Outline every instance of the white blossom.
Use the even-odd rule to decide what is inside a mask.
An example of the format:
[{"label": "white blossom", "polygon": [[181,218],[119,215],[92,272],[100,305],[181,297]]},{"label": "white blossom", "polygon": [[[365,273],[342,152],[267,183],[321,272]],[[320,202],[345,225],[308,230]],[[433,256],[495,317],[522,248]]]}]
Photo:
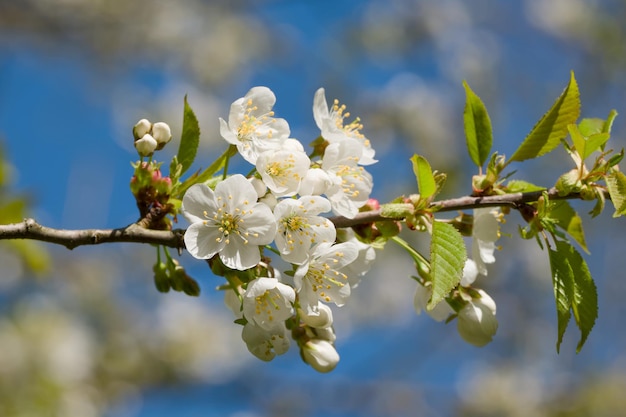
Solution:
[{"label": "white blossom", "polygon": [[439,322],[447,319],[450,315],[455,313],[451,306],[444,300],[438,303],[432,310],[428,310],[427,307],[428,302],[432,296],[432,288],[430,285],[426,286],[419,284],[417,287],[414,297],[414,307],[418,316],[424,310],[430,317]]},{"label": "white blossom", "polygon": [[270,361],[277,355],[281,355],[288,351],[290,344],[289,334],[283,322],[268,330],[255,325],[249,322],[244,327],[242,331],[242,338],[246,344],[249,351],[258,358],[264,361]]},{"label": "white blossom", "polygon": [[313,110],[314,118],[318,127],[321,131],[322,137],[331,143],[338,143],[350,138],[357,140],[361,150],[358,163],[362,165],[370,165],[377,162],[374,158],[375,152],[371,145],[369,140],[361,133],[362,125],[359,118],[355,118],[352,122],[344,125],[344,119],[350,117],[350,113],[346,112],[346,106],[339,104],[338,100],[334,100],[333,105],[329,108],[326,100],[324,88],[320,88],[315,92]]},{"label": "white blossom", "polygon": [[290,130],[286,120],[279,118],[274,118],[274,113],[272,109],[276,101],[274,93],[268,87],[253,87],[246,95],[232,103],[229,115],[228,123],[220,117],[220,132],[223,138],[231,144],[236,145],[239,152],[246,161],[255,165],[258,157],[264,151],[281,149],[283,143],[289,136]]},{"label": "white blossom", "polygon": [[318,301],[332,302],[341,307],[352,292],[349,283],[349,277],[344,271],[346,266],[355,260],[358,255],[358,248],[352,243],[346,242],[341,244],[321,243],[316,246],[308,260],[297,268],[294,277],[294,281],[302,309],[308,314],[316,314],[318,310]]},{"label": "white blossom", "polygon": [[261,153],[258,157],[256,163],[257,171],[268,188],[278,197],[295,195],[298,191],[300,184],[310,167],[310,160],[307,155],[303,152],[288,150],[271,150]]},{"label": "white blossom", "polygon": [[277,325],[277,323],[283,322],[294,314],[293,304],[295,301],[295,292],[293,288],[280,282],[275,278],[260,277],[249,282],[243,297],[243,313],[248,322],[252,321],[258,326],[266,330],[270,330]]},{"label": "white blossom", "polygon": [[333,323],[333,316],[331,308],[329,306],[318,301],[317,312],[314,314],[308,314],[304,311],[300,309],[299,310],[300,319],[307,325],[319,329],[331,327]]},{"label": "white blossom", "polygon": [[497,331],[498,323],[496,317],[496,305],[493,299],[483,290],[477,290],[481,298],[474,298],[470,301],[459,311],[457,321],[457,329],[461,337],[467,342],[476,346],[483,346],[490,342]]},{"label": "white blossom", "polygon": [[285,199],[279,202],[274,209],[274,213],[278,228],[276,233],[275,242],[282,258],[288,262],[296,264],[302,264],[307,260],[311,247],[318,243],[331,243],[335,241],[336,230],[332,222],[327,218],[318,215],[331,209],[330,203],[327,199],[320,196],[304,196],[297,200],[291,199]]},{"label": "white blossom", "polygon": [[501,215],[498,209],[488,208],[474,209],[474,214],[472,240],[472,258],[475,262],[479,273],[486,276],[488,272],[485,264],[490,264],[495,262],[494,252],[496,248],[495,243],[500,236],[499,226],[501,219]]},{"label": "white blossom", "polygon": [[475,261],[471,259],[467,259],[464,266],[461,280],[459,285],[466,287],[471,285],[476,279],[478,275],[478,269]]},{"label": "white blossom", "polygon": [[354,218],[361,207],[367,203],[373,187],[373,178],[363,167],[356,165],[361,151],[355,140],[349,139],[338,143],[332,143],[326,147],[322,163],[322,169],[328,173],[332,184],[324,192],[331,202],[333,212],[348,218]]},{"label": "white blossom", "polygon": [[240,270],[244,270],[257,265],[260,260],[259,245],[271,244],[276,232],[276,223],[271,209],[264,204],[256,202],[257,194],[254,188],[246,178],[237,174],[217,184],[215,191],[203,184],[196,184],[189,188],[183,198],[181,210],[186,219],[191,223],[184,236],[186,247],[191,255],[200,259],[208,259],[219,253],[220,258],[227,267]]},{"label": "white blossom", "polygon": [[311,168],[306,173],[301,183],[299,191],[301,195],[323,195],[333,184],[331,177],[327,172],[320,168]]},{"label": "white blossom", "polygon": [[360,278],[369,271],[376,257],[376,251],[372,246],[359,240],[356,236],[354,230],[350,228],[342,228],[337,231],[337,240],[341,242],[352,242],[358,247],[358,254],[357,259],[346,267],[349,272],[351,288],[356,288],[360,282]]}]

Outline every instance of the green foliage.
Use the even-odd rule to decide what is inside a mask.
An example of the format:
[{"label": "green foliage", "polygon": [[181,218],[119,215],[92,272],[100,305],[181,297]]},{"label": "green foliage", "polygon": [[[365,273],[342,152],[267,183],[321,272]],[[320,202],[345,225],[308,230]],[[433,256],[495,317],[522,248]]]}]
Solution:
[{"label": "green foliage", "polygon": [[460,282],[464,265],[467,258],[464,241],[461,234],[450,224],[434,221],[432,231],[432,237],[430,249],[430,254],[432,286],[433,293],[427,307],[430,310],[445,298]]},{"label": "green foliage", "polygon": [[566,136],[568,132],[568,125],[576,122],[579,116],[581,107],[578,87],[572,71],[569,84],[548,112],[541,118],[511,157],[508,162],[517,161],[522,161],[535,158],[550,152],[556,148]]},{"label": "green foliage", "polygon": [[[590,137],[594,135],[602,133],[606,133],[610,134],[614,120],[618,114],[616,110],[612,109],[609,114],[606,120],[598,118],[588,118],[582,119],[578,126],[578,128],[581,134],[586,137]],[[604,145],[602,145],[600,150],[604,150]]]},{"label": "green foliage", "polygon": [[431,168],[427,160],[423,157],[415,154],[411,159],[413,170],[417,180],[418,188],[420,194],[423,199],[427,199],[435,194],[437,190],[435,179]]},{"label": "green foliage", "polygon": [[577,348],[577,353],[581,350],[595,323],[598,312],[597,290],[586,263],[573,246],[565,241],[556,240],[556,250],[549,249],[549,257],[551,266],[558,321],[558,334],[556,348],[558,353],[566,329],[572,314],[580,331],[581,335]]},{"label": "green foliage", "polygon": [[583,135],[580,131],[577,125],[571,123],[568,127],[568,131],[573,142],[576,150],[582,159],[584,160],[594,152],[601,148],[603,149],[605,144],[610,137],[610,133],[606,132],[595,133],[588,136]]},{"label": "green foliage", "polygon": [[579,244],[586,253],[589,253],[586,243],[581,218],[575,211],[567,201],[561,200],[553,203],[550,213],[550,217],[555,221],[556,225],[562,229]]},{"label": "green foliage", "polygon": [[466,102],[463,116],[466,141],[469,154],[472,160],[478,167],[482,167],[489,155],[493,140],[492,128],[491,123],[486,107],[480,98],[472,91],[467,82],[463,81],[463,85],[466,92]]},{"label": "green foliage", "polygon": [[545,190],[545,187],[538,186],[529,182],[521,180],[512,180],[508,182],[506,187],[507,193],[524,193],[529,192],[540,191]]},{"label": "green foliage", "polygon": [[212,179],[215,174],[225,167],[229,158],[236,154],[237,150],[236,146],[232,145],[227,148],[227,150],[208,167],[203,171],[194,173],[183,182],[178,184],[174,189],[171,195],[181,198],[187,189],[191,186],[197,183],[205,183]]},{"label": "green foliage", "polygon": [[181,163],[181,175],[189,169],[195,159],[199,144],[200,132],[198,121],[185,96],[184,101],[184,105],[183,124],[181,138],[177,156],[178,163]]},{"label": "green foliage", "polygon": [[614,170],[606,176],[606,182],[607,188],[611,197],[611,200],[615,208],[615,211],[612,217],[619,217],[626,214],[626,175],[619,171]]}]

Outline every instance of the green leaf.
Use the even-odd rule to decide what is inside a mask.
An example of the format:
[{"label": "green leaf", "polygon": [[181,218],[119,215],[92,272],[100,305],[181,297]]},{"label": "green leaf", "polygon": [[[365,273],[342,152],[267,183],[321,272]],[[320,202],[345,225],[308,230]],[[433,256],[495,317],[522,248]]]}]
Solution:
[{"label": "green leaf", "polygon": [[467,257],[464,241],[460,233],[450,224],[435,221],[433,224],[432,237],[430,250],[431,272],[433,294],[427,306],[427,310],[431,310],[449,294],[460,282],[465,261]]},{"label": "green leaf", "polygon": [[466,102],[463,115],[464,121],[464,127],[468,152],[472,160],[478,167],[482,167],[489,155],[493,140],[492,128],[491,123],[486,107],[480,98],[472,91],[467,82],[463,81],[463,85],[466,92]]},{"label": "green leaf", "polygon": [[599,149],[602,149],[610,137],[609,132],[600,132],[589,135],[583,135],[583,134],[575,123],[568,125],[568,131],[573,142],[576,150],[583,160]]},{"label": "green leaf", "polygon": [[581,350],[596,321],[598,314],[597,290],[586,262],[569,242],[556,240],[556,252],[550,248],[549,252],[557,310],[558,326],[557,353],[559,349],[562,338],[572,313],[581,335],[577,348],[577,354]]},{"label": "green leaf", "polygon": [[507,189],[507,193],[522,193],[545,190],[545,187],[538,186],[534,184],[521,180],[512,180],[507,183],[506,187]]},{"label": "green leaf", "polygon": [[581,247],[586,253],[589,253],[586,243],[582,223],[582,219],[571,206],[567,201],[561,200],[553,202],[553,207],[550,213],[550,217],[555,220],[557,225],[570,235]]},{"label": "green leaf", "polygon": [[411,158],[413,170],[417,180],[419,192],[422,198],[428,198],[435,194],[437,188],[434,176],[431,168],[427,160],[423,157],[416,154]]},{"label": "green leaf", "polygon": [[575,149],[582,158],[582,156],[585,150],[585,138],[578,128],[576,124],[568,124],[567,128],[571,138],[574,144]]},{"label": "green leaf", "polygon": [[607,133],[611,133],[612,126],[614,121],[618,114],[618,112],[614,109],[612,109],[609,114],[602,128],[602,132]]},{"label": "green leaf", "polygon": [[228,149],[207,168],[204,171],[195,173],[189,177],[182,183],[178,184],[172,192],[172,197],[181,198],[187,189],[193,184],[206,182],[212,178],[215,173],[216,173],[224,167],[228,158],[232,157],[237,152],[237,148],[233,144],[227,148]]},{"label": "green leaf", "polygon": [[585,151],[582,156],[584,160],[594,152],[599,150],[603,150],[606,143],[610,137],[610,135],[607,131],[589,136],[586,141]]},{"label": "green leaf", "polygon": [[[606,137],[606,140],[598,145],[602,151],[604,151],[604,147],[610,135],[613,123],[618,114],[616,110],[612,109],[605,120],[598,118],[590,118],[582,119],[578,126],[578,128],[582,135],[589,138],[594,135],[601,134],[600,138]],[[604,136],[605,133],[608,136]]]},{"label": "green leaf", "polygon": [[606,177],[606,184],[613,204],[615,208],[615,211],[612,217],[619,217],[626,214],[626,175],[619,171],[612,170]]},{"label": "green leaf", "polygon": [[198,121],[193,111],[189,105],[187,100],[187,96],[184,97],[184,110],[182,131],[180,143],[177,155],[178,162],[182,165],[181,175],[189,169],[195,159],[199,143],[200,131]]},{"label": "green leaf", "polygon": [[555,187],[557,189],[560,196],[564,196],[572,193],[579,192],[582,186],[582,183],[580,179],[580,171],[575,168],[561,175],[556,182]]},{"label": "green leaf", "polygon": [[560,346],[571,316],[570,308],[573,297],[573,272],[570,265],[565,256],[557,251],[549,250],[549,255],[557,314],[557,323],[558,331],[556,347],[558,353],[560,350]]},{"label": "green leaf", "polygon": [[515,161],[523,161],[541,156],[555,149],[566,136],[568,132],[567,127],[570,124],[575,123],[579,116],[580,112],[580,100],[578,87],[572,71],[569,84],[547,113],[541,118],[511,157],[508,162]]},{"label": "green leaf", "polygon": [[587,137],[598,133],[602,133],[605,125],[605,120],[598,118],[585,118],[580,121],[578,125],[578,129],[582,135],[587,136]]}]

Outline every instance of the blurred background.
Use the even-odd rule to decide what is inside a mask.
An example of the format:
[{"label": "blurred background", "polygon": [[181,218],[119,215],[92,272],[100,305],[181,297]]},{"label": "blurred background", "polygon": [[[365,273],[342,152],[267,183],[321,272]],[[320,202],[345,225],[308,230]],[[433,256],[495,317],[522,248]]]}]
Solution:
[{"label": "blurred background", "polygon": [[[88,0],[0,0],[0,154],[0,222],[9,223],[30,215],[46,226],[69,229],[122,227],[138,219],[135,204],[128,187],[135,155],[131,128],[142,117],[171,124],[175,141],[157,156],[167,162],[176,152],[185,94],[201,122],[201,147],[194,168],[205,167],[227,147],[218,130],[218,117],[227,117],[230,103],[258,84],[268,86],[277,94],[276,115],[288,120],[294,137],[306,144],[319,135],[311,111],[314,90],[324,86],[328,100],[337,98],[362,120],[380,163],[368,168],[375,180],[373,196],[383,201],[416,191],[409,159],[416,152],[449,177],[442,199],[469,194],[473,168],[466,153],[462,122],[465,79],[486,104],[494,127],[494,150],[510,155],[567,84],[572,69],[580,85],[584,117],[606,117],[611,108],[626,114],[626,0],[411,1],[407,0],[328,1]],[[205,265],[184,254],[180,260],[203,287],[200,298],[158,293],[152,282],[153,247],[124,244],[73,249],[20,241],[0,242],[0,416],[128,417],[189,416],[616,416],[626,410],[626,362],[624,220],[611,218],[611,207],[597,219],[586,218],[590,268],[598,286],[600,310],[596,325],[580,355],[574,353],[579,334],[572,324],[558,355],[555,350],[557,327],[547,254],[516,235],[520,217],[514,212],[508,219],[495,266],[477,283],[496,299],[500,327],[493,343],[481,349],[463,343],[455,328],[415,314],[413,304],[412,260],[389,245],[346,305],[334,310],[341,363],[331,374],[320,375],[300,360],[296,348],[266,364],[249,354],[216,286],[222,283]],[[549,186],[572,165],[563,151],[513,168],[518,178]],[[624,148],[625,122],[619,115],[613,128],[612,147]],[[427,246],[426,236],[404,234],[415,246]],[[588,204],[574,204],[581,214],[592,209]]]}]

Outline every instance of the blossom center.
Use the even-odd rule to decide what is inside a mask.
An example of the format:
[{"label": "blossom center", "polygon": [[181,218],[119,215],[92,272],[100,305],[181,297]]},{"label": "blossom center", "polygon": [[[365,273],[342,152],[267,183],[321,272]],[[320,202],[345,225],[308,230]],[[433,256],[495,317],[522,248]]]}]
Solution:
[{"label": "blossom center", "polygon": [[[346,285],[346,283],[341,281],[347,281],[348,277],[346,274],[333,269],[329,264],[325,262],[319,266],[321,267],[313,267],[308,271],[306,276],[308,277],[313,291],[317,293],[319,297],[328,302],[332,301],[331,295],[327,293],[335,288],[340,289]],[[338,263],[337,259],[332,259],[332,263]]]},{"label": "blossom center", "polygon": [[346,105],[342,104],[340,105],[338,100],[335,98],[331,111],[337,128],[344,131],[348,136],[357,138],[364,139],[364,135],[360,131],[363,127],[362,123],[358,117],[348,124],[344,124],[344,120],[350,116],[350,113],[346,111]]},{"label": "blossom center", "polygon": [[281,309],[280,305],[276,300],[280,301],[279,295],[272,292],[266,289],[265,293],[259,296],[255,297],[255,314],[258,316],[263,316],[270,322],[274,320],[274,316],[273,315],[275,311],[279,311]]},{"label": "blossom center", "polygon": [[[292,154],[291,156],[282,161],[277,161],[269,162],[265,168],[265,172],[271,177],[275,179],[279,179],[282,184],[286,182],[286,177],[295,166],[295,160]],[[297,173],[293,173],[294,179],[299,180],[301,176]]]},{"label": "blossom center", "polygon": [[[263,126],[273,121],[274,112],[270,111],[261,115],[255,115],[256,111],[258,111],[258,106],[253,104],[252,100],[248,100],[243,120],[237,129],[237,135],[240,141],[245,142],[251,140],[259,134],[259,129]],[[268,129],[266,135],[269,140],[272,136],[272,130]]]}]

